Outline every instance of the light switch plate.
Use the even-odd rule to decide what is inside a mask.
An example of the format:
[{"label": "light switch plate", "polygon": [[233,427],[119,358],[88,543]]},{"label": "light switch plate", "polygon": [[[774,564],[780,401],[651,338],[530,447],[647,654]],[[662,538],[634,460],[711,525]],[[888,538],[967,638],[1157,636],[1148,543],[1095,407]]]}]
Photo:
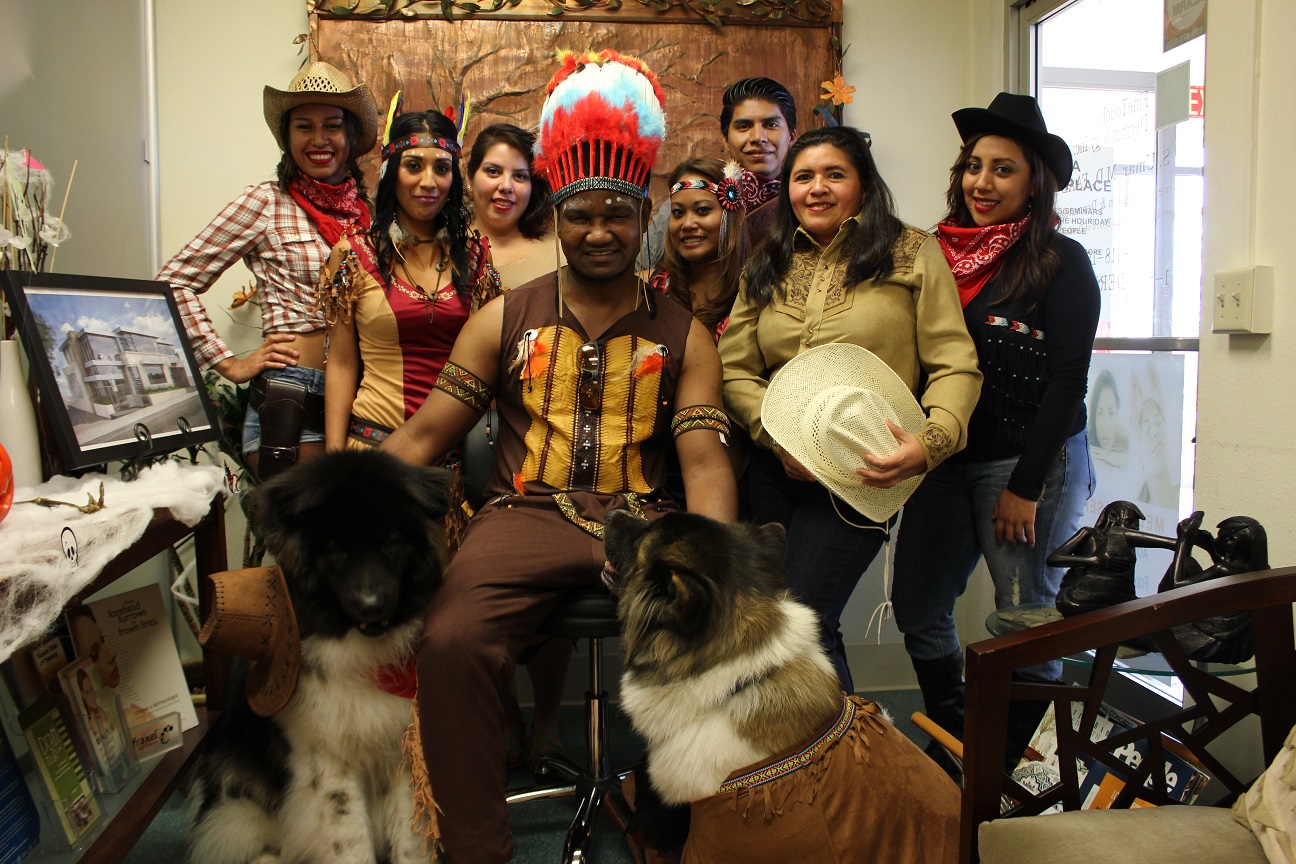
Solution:
[{"label": "light switch plate", "polygon": [[1272,332],[1273,310],[1273,268],[1268,266],[1253,267],[1216,272],[1211,296],[1212,318],[1212,331],[1218,333],[1253,333],[1266,334]]}]

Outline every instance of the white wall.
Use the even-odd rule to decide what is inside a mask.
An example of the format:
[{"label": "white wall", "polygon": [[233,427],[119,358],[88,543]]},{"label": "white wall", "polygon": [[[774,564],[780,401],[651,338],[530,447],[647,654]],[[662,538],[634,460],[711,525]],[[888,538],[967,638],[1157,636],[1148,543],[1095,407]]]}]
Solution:
[{"label": "white wall", "polygon": [[1228,515],[1252,515],[1266,526],[1273,566],[1296,564],[1296,538],[1291,529],[1296,504],[1296,408],[1290,370],[1296,367],[1296,329],[1296,264],[1290,185],[1285,180],[1296,156],[1296,95],[1291,88],[1291,46],[1296,43],[1296,5],[1286,0],[1235,0],[1209,6],[1206,78],[1206,142],[1203,311],[1211,308],[1210,278],[1218,270],[1257,265],[1275,267],[1274,332],[1267,336],[1211,334],[1208,313],[1202,317],[1196,484],[1197,508],[1205,510],[1210,524]]},{"label": "white wall", "polygon": [[0,136],[7,136],[11,150],[28,149],[50,170],[54,183],[48,212],[57,217],[72,179],[64,219],[73,236],[57,251],[54,262],[57,272],[132,278],[150,278],[150,199],[146,153],[148,130],[146,70],[145,0],[104,0],[90,4],[74,0],[0,0]]},{"label": "white wall", "polygon": [[902,219],[926,230],[942,216],[949,166],[958,150],[958,137],[949,115],[953,111],[972,104],[969,74],[973,63],[969,33],[973,21],[972,2],[945,0],[913,0],[901,4],[891,0],[850,0],[844,3],[843,48],[847,49],[842,68],[845,81],[855,87],[854,101],[843,109],[846,123],[871,133],[873,154],[880,171],[895,196]]},{"label": "white wall", "polygon": [[[218,6],[197,0],[166,0],[159,2],[156,14],[162,259],[169,259],[247,185],[273,178],[280,151],[263,118],[262,95],[264,85],[286,88],[302,62],[291,40],[307,28],[305,5],[297,0],[224,0]],[[251,281],[251,273],[240,263],[231,268],[203,300],[235,351],[260,343],[260,319],[246,306],[234,320],[219,311],[228,307],[233,290]]]},{"label": "white wall", "polygon": [[[161,256],[164,261],[174,255],[247,185],[273,178],[280,151],[263,117],[263,89],[267,84],[284,90],[302,63],[292,39],[307,29],[306,5],[298,0],[223,0],[218,7],[205,0],[161,0],[155,10],[160,181]],[[239,261],[204,295],[204,303],[220,332],[235,353],[253,349],[260,341],[259,310],[250,304],[229,312],[233,291],[251,282],[251,272]],[[227,507],[227,542],[230,566],[241,566],[245,521],[238,505]]]},{"label": "white wall", "polygon": [[[1004,15],[1002,0],[913,0],[904,4],[886,0],[848,0],[844,4],[843,47],[847,48],[842,70],[846,82],[856,87],[855,100],[845,108],[845,123],[870,132],[877,167],[894,194],[901,219],[927,231],[943,215],[950,168],[960,145],[950,114],[959,108],[987,104],[1001,88]],[[913,685],[912,669],[894,621],[883,626],[879,645],[876,621],[868,630],[890,574],[881,554],[861,581],[843,616],[843,633],[848,643],[848,656],[857,690],[897,689]],[[986,638],[983,621],[994,601],[984,566],[978,568],[955,614],[964,641]]]}]

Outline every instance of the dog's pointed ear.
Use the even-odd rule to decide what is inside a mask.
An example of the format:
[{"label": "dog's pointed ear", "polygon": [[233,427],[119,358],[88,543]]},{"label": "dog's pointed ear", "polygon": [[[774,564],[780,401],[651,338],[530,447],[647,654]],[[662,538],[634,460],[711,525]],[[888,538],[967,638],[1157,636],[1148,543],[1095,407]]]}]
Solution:
[{"label": "dog's pointed ear", "polygon": [[709,618],[712,600],[708,585],[692,575],[672,569],[668,584],[668,589],[676,627],[684,633],[692,633],[703,627]]},{"label": "dog's pointed ear", "polygon": [[280,478],[255,485],[250,494],[248,504],[248,517],[253,532],[257,537],[264,538],[281,533],[293,524],[296,511],[294,503],[298,496]]},{"label": "dog's pointed ear", "polygon": [[636,551],[651,523],[647,520],[623,510],[613,510],[608,514],[603,533],[605,555],[615,570],[623,575],[627,575],[630,564],[635,557]]},{"label": "dog's pointed ear", "polygon": [[306,497],[301,494],[294,478],[301,474],[302,466],[297,466],[267,482],[257,485],[250,494],[247,510],[249,523],[254,534],[260,539],[291,581],[300,570],[299,563],[303,551],[300,541]]},{"label": "dog's pointed ear", "polygon": [[454,474],[446,469],[437,467],[411,466],[407,469],[413,473],[413,481],[410,485],[411,490],[417,504],[429,520],[438,522],[444,518],[449,509],[449,491],[454,481]]},{"label": "dog's pointed ear", "polygon": [[755,528],[753,532],[763,554],[769,556],[771,561],[776,562],[779,568],[782,569],[786,548],[786,531],[780,523],[770,522]]},{"label": "dog's pointed ear", "polygon": [[625,510],[617,509],[612,511],[608,514],[605,527],[611,527],[614,532],[622,532],[623,536],[629,539],[637,540],[651,524],[648,520],[637,516]]}]

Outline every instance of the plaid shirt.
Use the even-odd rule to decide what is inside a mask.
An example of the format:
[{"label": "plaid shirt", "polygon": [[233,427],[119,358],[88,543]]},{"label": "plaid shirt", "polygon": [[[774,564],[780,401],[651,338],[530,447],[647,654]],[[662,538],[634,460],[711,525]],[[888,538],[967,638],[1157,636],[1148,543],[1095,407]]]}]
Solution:
[{"label": "plaid shirt", "polygon": [[275,333],[308,333],[326,328],[324,317],[315,307],[317,275],[331,250],[300,207],[272,180],[248,187],[165,266],[156,279],[170,283],[198,362],[204,370],[234,354],[220,337],[198,296],[206,291],[235,260],[241,257],[254,275],[261,310],[263,336]]}]

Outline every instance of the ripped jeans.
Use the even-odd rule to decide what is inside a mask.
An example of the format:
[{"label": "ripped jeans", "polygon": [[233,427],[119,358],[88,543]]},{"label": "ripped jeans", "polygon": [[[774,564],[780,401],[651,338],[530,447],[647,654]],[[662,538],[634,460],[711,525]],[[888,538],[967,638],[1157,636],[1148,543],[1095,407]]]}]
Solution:
[{"label": "ripped jeans", "polygon": [[[892,601],[896,620],[911,658],[938,661],[961,648],[953,611],[978,561],[984,556],[995,588],[995,604],[998,609],[1021,604],[1054,602],[1065,569],[1047,567],[1044,560],[1081,526],[1086,503],[1095,488],[1095,476],[1084,429],[1067,440],[1047,474],[1036,514],[1036,545],[996,544],[992,513],[997,498],[1006,487],[1017,462],[1016,458],[976,463],[945,463],[930,472],[905,506],[898,533]],[[1029,680],[1055,680],[1060,677],[1060,660],[1020,670],[1019,677]]]}]

